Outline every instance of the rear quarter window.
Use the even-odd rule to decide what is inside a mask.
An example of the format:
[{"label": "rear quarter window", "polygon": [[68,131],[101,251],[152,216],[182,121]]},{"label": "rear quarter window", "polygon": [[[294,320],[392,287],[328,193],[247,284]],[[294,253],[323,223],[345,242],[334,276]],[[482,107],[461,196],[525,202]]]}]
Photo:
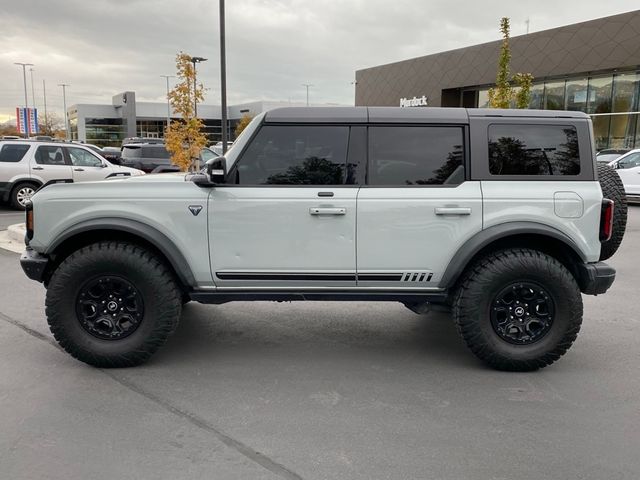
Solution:
[{"label": "rear quarter window", "polygon": [[491,175],[558,176],[574,176],[580,174],[580,156],[577,131],[575,127],[570,125],[493,124],[488,127],[489,170]]},{"label": "rear quarter window", "polygon": [[24,156],[31,146],[27,145],[3,145],[0,150],[0,162],[15,163],[21,161]]},{"label": "rear quarter window", "polygon": [[170,158],[170,154],[164,146],[146,146],[142,148],[142,158],[162,158],[166,159]]}]

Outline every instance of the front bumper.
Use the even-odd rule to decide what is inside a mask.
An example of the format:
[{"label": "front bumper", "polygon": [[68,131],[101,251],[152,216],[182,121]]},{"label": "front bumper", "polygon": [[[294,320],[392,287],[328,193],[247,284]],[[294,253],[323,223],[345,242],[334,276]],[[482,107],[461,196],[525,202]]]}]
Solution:
[{"label": "front bumper", "polygon": [[615,280],[616,272],[614,268],[603,262],[599,262],[595,263],[580,264],[578,267],[579,281],[582,293],[590,295],[596,295],[604,293],[609,289]]},{"label": "front bumper", "polygon": [[40,254],[31,248],[27,248],[21,256],[20,261],[22,267],[27,277],[38,282],[43,282],[45,273],[50,260],[46,257]]}]

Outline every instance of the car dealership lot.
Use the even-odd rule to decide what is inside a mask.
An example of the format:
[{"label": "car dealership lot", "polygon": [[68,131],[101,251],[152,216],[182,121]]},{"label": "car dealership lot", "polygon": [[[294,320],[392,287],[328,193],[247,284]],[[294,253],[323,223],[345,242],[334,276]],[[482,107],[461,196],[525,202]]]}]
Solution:
[{"label": "car dealership lot", "polygon": [[56,348],[44,320],[44,288],[23,276],[16,254],[0,250],[0,469],[2,478],[243,478],[426,478],[443,479],[528,478],[639,479],[640,368],[640,300],[636,292],[640,283],[640,207],[631,207],[628,231],[619,253],[609,262],[619,270],[613,289],[602,297],[583,296],[586,317],[577,342],[564,358],[542,371],[524,374],[497,372],[484,367],[463,346],[448,315],[440,313],[418,316],[396,303],[234,303],[218,306],[186,305],[177,334],[145,366],[123,370],[97,370],[76,361]]}]

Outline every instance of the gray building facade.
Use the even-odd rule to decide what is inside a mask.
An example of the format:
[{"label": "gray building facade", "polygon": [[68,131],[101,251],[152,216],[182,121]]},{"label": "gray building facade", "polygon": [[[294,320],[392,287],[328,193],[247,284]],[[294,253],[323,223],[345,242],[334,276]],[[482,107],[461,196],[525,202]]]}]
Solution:
[{"label": "gray building facade", "polygon": [[[74,104],[67,109],[71,139],[103,146],[120,146],[125,137],[140,137],[163,138],[167,123],[167,102],[138,102],[134,91],[126,91],[113,96],[111,104]],[[283,106],[303,106],[301,103],[258,101],[228,106],[228,138],[233,140],[235,127],[243,115],[254,116],[264,111]],[[217,105],[198,104],[198,116],[204,123],[204,129],[211,144],[220,141],[222,132],[221,107]],[[171,112],[171,121],[180,118]]]},{"label": "gray building facade", "polygon": [[[511,38],[511,72],[531,73],[534,77],[530,108],[584,111],[593,117],[597,148],[626,148],[640,147],[639,99],[640,95],[640,10],[622,14]],[[356,71],[356,106],[402,106],[413,107],[432,106],[465,107],[487,107],[489,88],[494,85],[501,40],[406,60]]]}]

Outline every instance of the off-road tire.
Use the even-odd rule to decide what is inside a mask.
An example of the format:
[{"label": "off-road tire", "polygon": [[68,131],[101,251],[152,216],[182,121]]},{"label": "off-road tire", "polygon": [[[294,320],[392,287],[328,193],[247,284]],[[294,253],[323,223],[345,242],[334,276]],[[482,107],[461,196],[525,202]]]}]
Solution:
[{"label": "off-road tire", "polygon": [[[124,242],[106,241],[89,245],[74,252],[61,263],[50,278],[46,296],[46,314],[51,332],[62,348],[77,359],[94,366],[103,368],[136,366],[148,360],[157,349],[162,346],[177,327],[181,312],[182,294],[171,271],[160,259],[140,246]],[[140,293],[144,307],[142,317],[136,329],[125,338],[105,339],[94,336],[82,325],[77,309],[77,302],[84,284],[105,275],[125,279]]]},{"label": "off-road tire", "polygon": [[601,243],[601,249],[600,260],[603,261],[613,256],[618,249],[621,243],[625,232],[627,220],[627,199],[623,183],[620,178],[617,172],[607,165],[598,164],[598,176],[604,198],[606,198],[614,201],[614,214],[612,235],[609,241]]},{"label": "off-road tire", "polygon": [[[492,253],[480,259],[464,272],[453,297],[453,314],[456,326],[465,343],[476,356],[493,368],[511,371],[532,371],[552,364],[568,350],[576,338],[581,326],[583,308],[580,290],[576,281],[567,268],[554,258],[536,250],[526,249],[508,249]],[[536,341],[526,345],[512,344],[500,337],[492,325],[491,312],[498,293],[506,287],[517,282],[528,282],[539,285],[548,293],[554,304],[555,315],[547,333]]]},{"label": "off-road tire", "polygon": [[38,190],[38,186],[32,183],[28,182],[23,182],[14,186],[10,194],[10,203],[13,208],[19,210],[25,210],[26,206],[20,202],[19,198],[21,193],[26,189],[30,189],[34,193]]}]

